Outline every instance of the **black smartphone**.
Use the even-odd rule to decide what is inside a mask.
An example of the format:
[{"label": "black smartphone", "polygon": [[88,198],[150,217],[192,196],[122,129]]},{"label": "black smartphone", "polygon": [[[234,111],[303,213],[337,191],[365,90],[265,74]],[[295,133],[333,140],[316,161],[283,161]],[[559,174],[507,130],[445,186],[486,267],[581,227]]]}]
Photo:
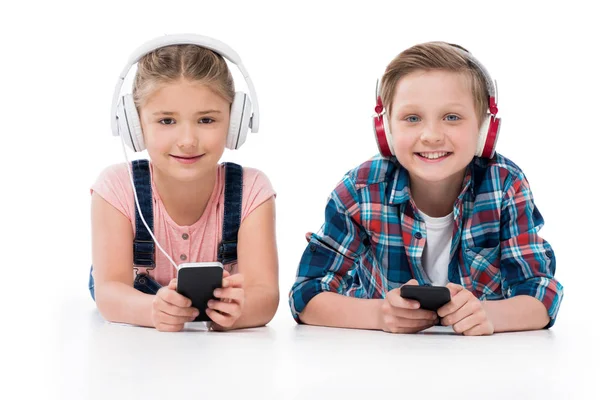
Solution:
[{"label": "black smartphone", "polygon": [[401,297],[418,301],[420,304],[422,309],[433,311],[437,311],[441,307],[450,301],[451,297],[449,289],[443,286],[427,286],[406,285],[402,286],[400,291]]},{"label": "black smartphone", "polygon": [[211,321],[205,311],[206,310],[208,301],[215,298],[213,294],[214,290],[222,287],[223,273],[223,265],[219,262],[203,262],[199,263],[185,263],[180,265],[177,274],[177,292],[193,301],[191,305],[199,310],[199,314],[194,321]]}]

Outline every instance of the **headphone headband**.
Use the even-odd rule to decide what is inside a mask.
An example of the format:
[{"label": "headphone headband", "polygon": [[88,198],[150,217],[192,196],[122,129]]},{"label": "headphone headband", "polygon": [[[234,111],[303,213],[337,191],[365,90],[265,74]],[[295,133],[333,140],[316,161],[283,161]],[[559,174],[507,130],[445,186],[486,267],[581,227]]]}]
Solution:
[{"label": "headphone headband", "polygon": [[250,127],[252,132],[257,132],[259,125],[259,110],[257,98],[254,86],[238,54],[230,47],[222,42],[212,38],[195,34],[177,34],[158,37],[145,43],[137,48],[130,56],[128,61],[121,73],[115,87],[111,109],[111,127],[114,137],[119,135],[117,119],[117,105],[119,101],[120,92],[126,76],[133,65],[139,61],[142,57],[151,52],[160,48],[172,45],[192,44],[209,49],[225,58],[237,66],[246,81],[250,93],[251,101],[253,108],[250,118]]},{"label": "headphone headband", "polygon": [[479,71],[483,77],[485,81],[488,94],[489,98],[489,102],[488,107],[491,114],[496,115],[498,111],[497,106],[497,90],[495,83],[492,79],[491,76],[483,64],[474,56],[467,50],[461,46],[451,43],[447,43],[461,52],[475,67]]}]

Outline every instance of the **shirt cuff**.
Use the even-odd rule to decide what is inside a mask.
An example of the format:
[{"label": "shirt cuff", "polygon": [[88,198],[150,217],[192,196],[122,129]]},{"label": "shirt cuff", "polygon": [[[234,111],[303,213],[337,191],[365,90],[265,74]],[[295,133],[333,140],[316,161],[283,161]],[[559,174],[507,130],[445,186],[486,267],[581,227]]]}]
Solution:
[{"label": "shirt cuff", "polygon": [[543,328],[546,329],[551,327],[554,325],[563,296],[563,288],[561,284],[554,279],[543,277],[539,277],[529,279],[522,283],[510,287],[510,293],[509,297],[514,297],[520,295],[529,295],[541,301],[546,308],[550,319],[549,323]]}]

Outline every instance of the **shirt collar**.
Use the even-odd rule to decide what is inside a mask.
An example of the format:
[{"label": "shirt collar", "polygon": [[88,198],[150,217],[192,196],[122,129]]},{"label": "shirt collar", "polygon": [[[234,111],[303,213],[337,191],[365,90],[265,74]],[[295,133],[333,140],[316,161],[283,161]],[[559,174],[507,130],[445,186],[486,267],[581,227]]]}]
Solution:
[{"label": "shirt collar", "polygon": [[[409,175],[407,171],[400,163],[396,161],[397,167],[391,183],[392,188],[390,196],[389,204],[394,205],[398,205],[407,202],[410,198]],[[473,179],[475,164],[477,157],[474,157],[467,167],[463,178],[462,189],[457,199],[457,204],[463,201],[465,194],[469,191],[474,198],[474,190]]]},{"label": "shirt collar", "polygon": [[405,168],[398,163],[397,164],[397,168],[391,183],[392,189],[389,203],[392,205],[398,205],[406,202],[410,199],[409,182],[409,175]]},{"label": "shirt collar", "polygon": [[470,192],[472,198],[474,198],[474,189],[473,178],[476,158],[474,158],[466,168],[464,179],[463,177],[462,189],[457,199],[457,204],[462,202],[467,192]]}]

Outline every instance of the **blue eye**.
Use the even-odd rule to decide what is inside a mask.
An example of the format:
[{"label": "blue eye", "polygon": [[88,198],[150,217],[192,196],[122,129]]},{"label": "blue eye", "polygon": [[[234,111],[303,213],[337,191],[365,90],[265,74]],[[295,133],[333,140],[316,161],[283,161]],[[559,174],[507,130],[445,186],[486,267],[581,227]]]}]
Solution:
[{"label": "blue eye", "polygon": [[446,115],[446,119],[449,121],[455,122],[461,119],[460,118],[460,117],[456,115],[452,114],[451,114],[447,116]]},{"label": "blue eye", "polygon": [[204,124],[209,124],[215,121],[211,118],[205,117],[199,120],[199,123]]},{"label": "blue eye", "polygon": [[406,121],[411,123],[415,123],[420,121],[420,118],[414,115],[412,115],[405,118]]},{"label": "blue eye", "polygon": [[172,118],[166,118],[159,120],[159,123],[165,125],[170,125],[175,124],[175,120]]}]

